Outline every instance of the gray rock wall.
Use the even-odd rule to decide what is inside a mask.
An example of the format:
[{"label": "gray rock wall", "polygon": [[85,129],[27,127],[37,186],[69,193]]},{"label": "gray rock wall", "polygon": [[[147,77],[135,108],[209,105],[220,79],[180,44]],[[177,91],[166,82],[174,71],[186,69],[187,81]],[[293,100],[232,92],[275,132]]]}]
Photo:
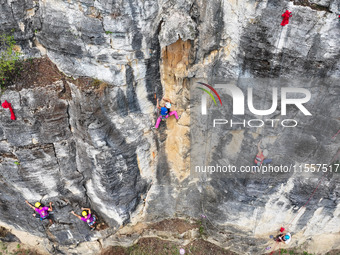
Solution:
[{"label": "gray rock wall", "polygon": [[[259,77],[340,77],[339,48],[339,1],[157,1],[132,1],[82,0],[4,1],[0,2],[0,31],[9,33],[12,28],[16,39],[27,56],[47,55],[66,75],[94,77],[111,83],[100,96],[91,89],[82,89],[70,82],[59,81],[47,86],[19,90],[9,89],[1,96],[1,102],[8,100],[13,106],[18,120],[10,121],[8,109],[0,109],[0,184],[0,221],[6,226],[41,237],[50,253],[73,252],[92,254],[101,247],[98,243],[87,251],[84,242],[118,243],[114,232],[123,224],[154,221],[164,218],[207,215],[211,223],[208,240],[243,254],[262,254],[271,243],[267,236],[276,232],[286,215],[294,216],[317,184],[315,179],[290,178],[286,181],[273,179],[255,180],[222,178],[195,178],[189,176],[189,89],[198,79],[210,82],[216,78]],[[291,227],[295,238],[292,247],[304,247],[310,251],[322,253],[339,247],[339,182],[327,177],[308,207]],[[154,94],[169,97],[176,102],[176,109],[182,116],[181,121],[170,120],[157,131],[150,130],[156,119]],[[45,225],[30,218],[31,211],[24,203],[25,199],[32,201],[54,202],[56,225],[47,229]],[[69,212],[74,209],[79,213],[82,206],[90,206],[101,219],[109,225],[109,230],[93,233]],[[281,29],[281,15],[287,8],[294,13],[290,24]],[[256,153],[255,145],[253,149],[233,151],[240,159]],[[60,97],[66,86],[70,87],[72,97],[68,99]],[[340,123],[333,111],[333,129],[336,133]],[[320,116],[332,106],[320,104]],[[338,147],[331,145],[328,154],[337,155]],[[245,134],[245,142],[252,143],[255,139],[249,134]],[[301,137],[302,129],[294,135]]]},{"label": "gray rock wall", "polygon": [[[105,102],[105,98],[100,101],[93,95],[81,94],[74,85],[70,84],[74,92],[72,101],[67,101],[58,97],[58,92],[64,89],[64,83],[60,81],[47,87],[36,89],[24,89],[19,92],[7,92],[2,96],[12,103],[17,117],[17,121],[12,121],[8,118],[7,111],[2,110],[1,119],[1,128],[4,138],[1,142],[1,156],[2,182],[5,201],[1,219],[7,223],[13,224],[20,229],[24,228],[31,233],[41,235],[41,222],[28,220],[31,214],[29,208],[22,203],[26,199],[32,202],[41,200],[46,203],[52,200],[56,208],[54,216],[58,226],[52,233],[61,244],[67,244],[82,241],[79,229],[72,233],[73,239],[69,239],[61,232],[66,230],[62,223],[76,222],[69,214],[71,207],[78,209],[89,203],[99,217],[113,227],[117,227],[129,220],[129,213],[135,210],[148,186],[147,181],[142,179],[138,169],[137,154],[146,150],[151,145],[143,135],[143,126],[134,124],[133,113],[126,115],[126,119],[113,111],[115,118],[112,114],[112,109],[115,109],[114,103]],[[127,142],[123,133],[131,132],[131,128],[118,130],[112,122],[114,118],[120,119],[121,124],[128,121],[133,128],[139,126],[140,132],[135,129]],[[114,101],[123,100],[115,92]],[[15,195],[16,199],[6,196],[7,193]],[[139,123],[143,118],[135,118]],[[110,107],[104,110],[103,105]],[[24,212],[20,210],[22,204]],[[15,162],[21,163],[16,166]]]}]

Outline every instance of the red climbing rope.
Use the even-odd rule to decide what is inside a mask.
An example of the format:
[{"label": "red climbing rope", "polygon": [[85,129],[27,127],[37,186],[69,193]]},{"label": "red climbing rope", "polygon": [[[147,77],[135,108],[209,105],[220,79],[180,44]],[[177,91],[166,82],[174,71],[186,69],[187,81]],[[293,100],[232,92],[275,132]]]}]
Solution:
[{"label": "red climbing rope", "polygon": [[[321,183],[326,175],[326,173],[324,173],[317,186],[314,190],[310,196],[308,200],[299,210],[299,211],[303,208],[307,206],[307,205],[310,201],[313,196],[319,187]],[[298,212],[289,223],[287,226],[288,227],[290,226],[295,219],[299,214]],[[279,243],[277,241],[276,244],[273,249],[273,251],[269,254],[271,255],[275,252],[277,244]],[[281,226],[280,232],[282,232],[286,229],[282,227]],[[281,244],[280,242],[279,244]]]},{"label": "red climbing rope", "polygon": [[[307,201],[298,211],[299,211],[292,219],[287,225],[287,229],[288,228],[300,213],[302,208],[305,208],[308,204],[312,198],[314,194],[315,194],[323,180],[326,175],[327,172],[325,172],[322,177],[318,183],[318,184],[309,197]],[[280,232],[284,232],[286,228],[282,227],[280,228]],[[275,252],[276,248],[275,247],[277,246],[275,246],[273,251],[270,253],[271,255]]]},{"label": "red climbing rope", "polygon": [[[281,243],[276,241],[275,245],[272,252],[269,254],[272,255],[276,250],[277,246],[281,246],[280,245]],[[278,248],[279,248],[280,247],[278,247]]]},{"label": "red climbing rope", "polygon": [[[306,203],[300,208],[298,213],[294,216],[287,226],[287,228],[288,228],[300,213],[302,208],[305,208],[308,204],[312,198],[314,194],[315,194],[323,180],[327,173],[326,171],[325,173],[323,173],[322,177],[318,183],[318,184],[309,197]],[[284,232],[286,228],[282,227],[280,228],[280,232]],[[334,161],[334,160],[339,153],[340,151],[339,151],[333,159],[332,158],[331,165]],[[276,244],[273,251],[269,254],[271,255],[275,252],[277,244]],[[340,133],[340,129],[337,134],[332,137],[332,138],[339,134]]]},{"label": "red climbing rope", "polygon": [[[319,187],[321,183],[326,175],[326,173],[324,173],[317,186],[312,193],[308,200],[299,210],[299,211],[303,208],[307,206],[307,205],[310,201],[313,196]],[[290,226],[295,219],[299,214],[300,213],[297,213],[287,226],[288,227]]]},{"label": "red climbing rope", "polygon": [[332,139],[336,137],[340,132],[340,129],[332,138]]}]

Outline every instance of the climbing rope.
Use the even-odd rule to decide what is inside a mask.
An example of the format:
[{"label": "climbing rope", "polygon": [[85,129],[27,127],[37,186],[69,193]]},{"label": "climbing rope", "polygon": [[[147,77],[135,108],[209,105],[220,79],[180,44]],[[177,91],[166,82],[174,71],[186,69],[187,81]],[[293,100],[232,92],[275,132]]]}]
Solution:
[{"label": "climbing rope", "polygon": [[[292,224],[294,220],[298,217],[304,207],[305,209],[309,203],[316,192],[319,188],[324,179],[328,173],[327,171],[325,172],[324,172],[321,178],[316,187],[311,194],[308,199],[306,203],[299,209],[297,214],[296,215],[292,217],[292,219],[288,221],[287,228],[289,228]],[[328,166],[332,165],[334,163],[334,159],[335,161],[337,155],[339,155],[340,151],[333,157],[333,158]],[[276,248],[277,245],[276,244],[273,250],[270,254],[273,254],[275,252]],[[280,232],[282,232],[286,229],[282,228],[281,228]]]},{"label": "climbing rope", "polygon": [[[202,187],[202,191],[203,197],[201,206],[202,208],[202,212],[205,218],[209,221],[211,225],[215,227],[210,220],[205,210],[204,201],[208,200],[206,198],[207,177],[205,172],[201,179],[203,184]],[[209,140],[209,147],[211,147],[211,138],[209,139],[209,133],[210,133],[208,128],[209,122],[209,116],[211,115],[208,115],[206,126],[206,131],[205,129],[207,135],[206,136],[204,155],[203,165],[206,166],[207,152],[208,138]],[[205,228],[209,231],[206,225],[205,224]],[[205,223],[204,220],[203,222]]]},{"label": "climbing rope", "polygon": [[[297,214],[294,216],[292,218],[287,225],[287,228],[289,228],[292,224],[294,220],[295,220],[302,210],[304,208],[308,205],[314,195],[320,186],[321,182],[322,183],[328,172],[326,171],[327,172],[323,173],[322,177],[318,183],[318,184],[309,197],[306,203],[299,209]],[[273,254],[275,252],[276,248],[274,246],[274,250],[269,254]],[[286,229],[282,228],[281,228],[280,232],[282,232]],[[328,165],[331,165],[333,163],[333,159],[332,162]]]},{"label": "climbing rope", "polygon": [[[206,213],[204,202],[207,201],[206,191],[207,183],[207,177],[205,172],[202,178],[200,178],[203,184],[202,187],[202,197],[201,201],[202,201],[201,205],[203,216],[202,214],[202,218],[206,218],[207,220],[216,230],[221,231],[223,231],[216,226],[215,226]],[[206,135],[205,143],[204,156],[203,165],[206,166],[207,152],[207,147],[211,148],[211,143],[212,137],[209,138],[209,127],[208,129],[209,121],[209,116],[211,115],[208,115],[206,126],[206,130],[204,131],[208,131],[208,132],[204,132],[208,135]],[[202,220],[202,222],[204,222],[206,231],[209,231],[209,229],[206,224],[206,222]],[[209,140],[209,144],[208,142],[208,138]],[[212,136],[213,132],[211,135]]]},{"label": "climbing rope", "polygon": [[[264,192],[263,193],[261,197],[256,199],[254,203],[255,203],[255,204],[254,207],[256,208],[255,206],[256,206],[256,202],[258,201],[265,195],[271,194],[272,190],[273,190],[277,187],[274,186]],[[256,219],[253,232],[253,233],[255,237],[256,228],[258,227],[257,224],[257,216],[258,212],[256,215]],[[279,198],[280,199],[282,195],[282,193]],[[286,188],[287,190],[287,187]],[[286,190],[285,191],[286,193]]]},{"label": "climbing rope", "polygon": [[331,162],[333,162],[331,164],[335,162],[335,159],[339,156],[340,152],[340,149],[335,156],[333,158]]},{"label": "climbing rope", "polygon": [[336,138],[339,133],[340,133],[340,128],[339,131],[330,139],[332,139]]},{"label": "climbing rope", "polygon": [[278,247],[279,249],[278,245],[279,246],[282,244],[279,242],[275,242],[275,245],[272,252],[269,254],[271,255],[275,252]]},{"label": "climbing rope", "polygon": [[[275,47],[274,52],[274,56],[272,62],[271,68],[270,70],[269,77],[273,76],[272,75],[272,74],[274,67],[275,56],[276,56],[278,52],[278,48],[281,38],[283,30],[284,27],[281,27],[279,34],[279,38]],[[280,66],[280,70],[281,72],[281,68]]]},{"label": "climbing rope", "polygon": [[[299,209],[297,214],[290,220],[287,226],[287,228],[289,228],[294,220],[295,220],[302,210],[304,208],[308,205],[314,195],[318,189],[323,180],[326,175],[326,173],[324,173],[318,184],[309,197],[306,203]],[[283,47],[281,60],[279,68],[279,79],[281,79],[282,72],[282,68],[284,57],[284,49]],[[282,243],[276,241],[273,250],[270,254],[270,255],[274,254],[274,253],[278,247]],[[282,26],[279,39],[276,48],[276,50],[278,50],[278,46],[281,40],[283,29],[284,27]],[[270,76],[272,75],[273,67],[275,65],[273,65],[271,69]],[[280,232],[282,232],[286,229],[282,228],[281,228]],[[288,36],[290,34],[290,30],[289,28],[289,32]],[[272,62],[274,63],[274,61]],[[276,53],[275,54],[276,56]],[[340,133],[340,130],[339,131]]]},{"label": "climbing rope", "polygon": [[[324,173],[317,186],[313,191],[311,195],[309,197],[306,203],[298,210],[299,212],[294,216],[293,217],[291,221],[290,219],[288,226],[287,224],[287,228],[288,228],[300,213],[302,210],[302,209],[306,207],[312,198],[314,194],[315,194],[323,180],[326,175],[325,173]],[[273,250],[270,254],[271,255],[276,251],[278,245],[282,244],[281,243],[276,241]],[[282,228],[281,228],[280,232],[282,232],[286,229]]]},{"label": "climbing rope", "polygon": [[[279,28],[279,37],[276,44],[274,51],[274,55],[271,64],[270,72],[269,74],[269,78],[271,78],[273,74],[275,60],[275,56],[279,53],[279,49],[278,49],[280,41],[281,41],[282,34],[283,32],[284,26],[281,26],[280,30]],[[279,78],[281,78],[281,74],[283,61],[284,57],[284,50],[282,50],[281,63],[280,61],[279,70]],[[271,87],[270,83],[269,83],[264,94],[264,105],[266,102],[267,94],[269,86],[270,87]],[[265,127],[264,129],[266,129]]]},{"label": "climbing rope", "polygon": [[[318,184],[315,189],[314,189],[312,193],[305,204],[298,210],[299,212],[294,216],[292,220],[290,220],[288,225],[287,226],[288,228],[300,213],[302,209],[306,207],[318,189],[320,185],[328,173],[328,171],[327,171],[325,172],[324,172]],[[332,159],[328,167],[334,163],[337,157],[340,153],[340,149],[335,156]]]},{"label": "climbing rope", "polygon": [[299,209],[299,211],[293,218],[289,223],[287,226],[287,228],[288,228],[300,213],[302,209],[306,207],[312,198],[315,193],[318,189],[323,180],[326,175],[326,173],[324,173],[317,186],[313,191],[312,193],[305,204]]}]

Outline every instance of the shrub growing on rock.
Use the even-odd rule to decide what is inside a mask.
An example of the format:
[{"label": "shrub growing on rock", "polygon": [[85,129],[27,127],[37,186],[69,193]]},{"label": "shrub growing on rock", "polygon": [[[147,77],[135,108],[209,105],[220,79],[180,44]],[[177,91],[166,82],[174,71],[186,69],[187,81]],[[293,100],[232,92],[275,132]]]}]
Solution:
[{"label": "shrub growing on rock", "polygon": [[18,59],[19,61],[20,52],[18,48],[19,47],[15,45],[14,35],[8,35],[4,34],[0,35],[0,85],[2,89],[7,84],[8,84],[13,77],[17,71],[18,66],[17,63]]}]

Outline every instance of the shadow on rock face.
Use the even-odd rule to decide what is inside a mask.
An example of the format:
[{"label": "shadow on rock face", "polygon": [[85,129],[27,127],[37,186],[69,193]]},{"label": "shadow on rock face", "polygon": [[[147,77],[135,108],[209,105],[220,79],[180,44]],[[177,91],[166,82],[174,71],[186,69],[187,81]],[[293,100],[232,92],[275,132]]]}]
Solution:
[{"label": "shadow on rock face", "polygon": [[8,230],[6,228],[2,227],[0,227],[0,241],[3,242],[20,242],[20,240]]}]

